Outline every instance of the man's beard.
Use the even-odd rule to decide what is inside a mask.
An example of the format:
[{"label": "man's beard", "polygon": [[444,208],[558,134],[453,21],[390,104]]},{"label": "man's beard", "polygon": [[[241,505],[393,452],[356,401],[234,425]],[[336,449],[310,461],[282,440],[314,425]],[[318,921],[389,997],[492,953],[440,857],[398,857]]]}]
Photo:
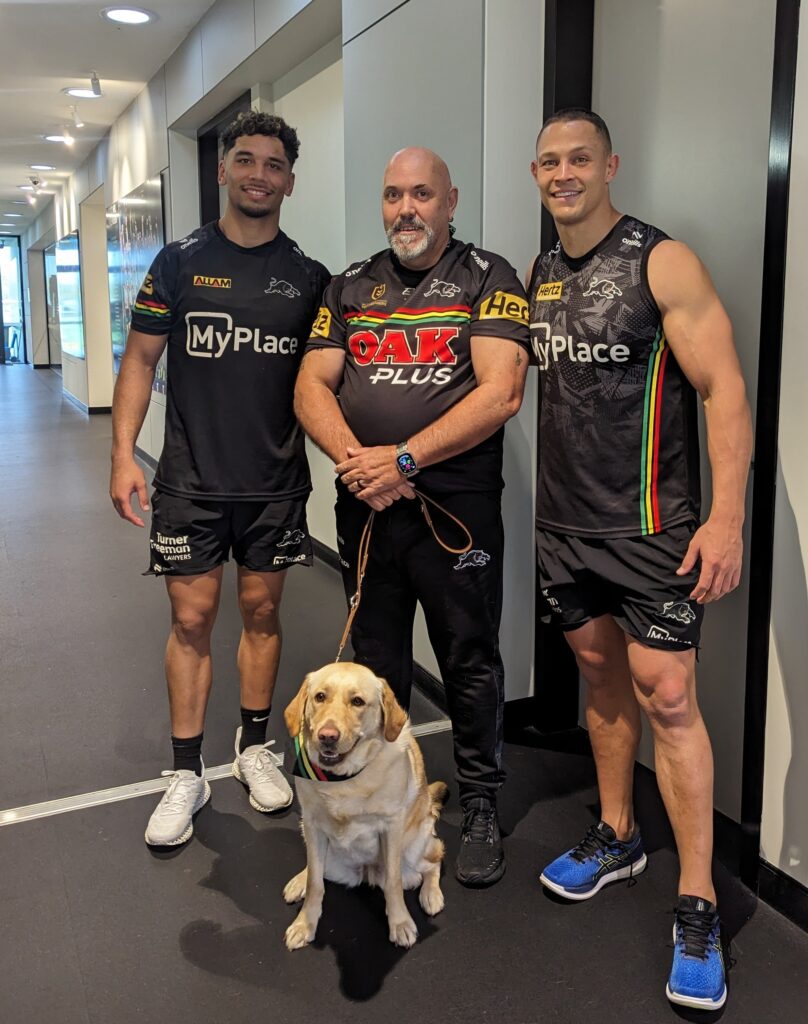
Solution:
[{"label": "man's beard", "polygon": [[255,219],[263,218],[271,214],[272,211],[270,207],[257,207],[245,205],[237,201],[234,205],[241,213],[250,218]]},{"label": "man's beard", "polygon": [[[386,232],[391,249],[399,261],[405,264],[422,256],[434,242],[435,235],[431,228],[415,214],[409,218],[399,218]],[[417,227],[421,233],[408,242],[408,236],[401,236],[397,234],[403,227]]]}]

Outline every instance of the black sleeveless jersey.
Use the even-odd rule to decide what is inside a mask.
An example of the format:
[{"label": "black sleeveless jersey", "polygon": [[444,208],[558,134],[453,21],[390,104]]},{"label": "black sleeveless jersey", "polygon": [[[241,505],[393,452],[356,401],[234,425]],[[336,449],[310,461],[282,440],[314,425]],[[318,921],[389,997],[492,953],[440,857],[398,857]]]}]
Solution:
[{"label": "black sleeveless jersey", "polygon": [[578,259],[567,256],[560,244],[537,259],[529,286],[532,348],[541,375],[537,522],[540,526],[576,535],[637,536],[653,534],[698,516],[700,504],[699,462],[695,391],[683,374],[665,338],[659,310],[647,284],[647,258],[654,247],[669,236],[655,228],[625,215],[596,247]]},{"label": "black sleeveless jersey", "polygon": [[164,446],[155,477],[155,485],[170,494],[201,499],[260,500],[283,499],[307,495],[311,488],[303,435],[293,413],[293,390],[302,354],[329,275],[324,266],[306,257],[282,231],[269,243],[246,249],[227,239],[215,221],[163,249],[155,259],[137,297],[132,314],[132,328],[149,334],[167,334],[167,401]]},{"label": "black sleeveless jersey", "polygon": [[[524,290],[513,268],[500,256],[453,239],[436,265],[426,271],[413,271],[403,266],[388,249],[348,268],[329,284],[308,348],[338,348],[346,353],[344,375],[338,392],[342,413],[358,440],[367,447],[403,442],[441,416],[476,388],[470,341],[474,335],[512,340],[528,351],[527,306]],[[469,450],[421,470],[415,482],[434,494],[502,489],[502,428]]]}]

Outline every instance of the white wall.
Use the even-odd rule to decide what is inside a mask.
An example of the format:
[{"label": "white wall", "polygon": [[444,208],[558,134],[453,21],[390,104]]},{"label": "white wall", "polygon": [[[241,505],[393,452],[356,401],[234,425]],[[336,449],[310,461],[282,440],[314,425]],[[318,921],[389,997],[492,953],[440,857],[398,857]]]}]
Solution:
[{"label": "white wall", "polygon": [[[283,229],[308,255],[321,261],[335,274],[345,269],[345,177],[341,46],[338,40],[314,56],[310,74],[299,85],[297,73],[285,76],[273,85],[273,111],[297,129],[301,143],[301,153],[295,168],[295,185],[293,195],[284,201],[281,223]],[[334,513],[334,474],[332,462],[309,442],[307,448],[314,490],[306,508],[311,535],[335,550],[337,546]],[[316,70],[323,62],[326,67]]]},{"label": "white wall", "polygon": [[805,810],[808,787],[808,607],[808,475],[805,471],[805,383],[808,378],[808,349],[805,343],[804,294],[808,271],[808,238],[804,229],[808,219],[808,42],[803,21],[799,47],[790,190],[779,430],[779,462],[776,489],[772,603],[761,854],[763,858],[808,887],[808,815]]},{"label": "white wall", "polygon": [[103,186],[79,205],[80,226],[82,302],[85,346],[86,404],[89,409],[107,409],[111,406],[113,383],[113,364],[110,340],[110,307],[108,281],[106,213],[104,205]]},{"label": "white wall", "polygon": [[[611,193],[618,208],[655,224],[693,248],[706,263],[733,321],[737,345],[753,407],[756,383],[773,52],[775,0],[715,0],[708,4],[694,0],[665,0],[653,4],[643,0],[600,0],[596,6],[593,107],[605,117],[622,163]],[[707,610],[699,669],[700,702],[712,737],[716,758],[716,807],[736,820],[740,815],[740,796],[748,577],[746,573],[737,592]],[[703,469],[705,515],[711,506],[707,459]],[[646,740],[642,759],[651,764],[651,751]]]}]

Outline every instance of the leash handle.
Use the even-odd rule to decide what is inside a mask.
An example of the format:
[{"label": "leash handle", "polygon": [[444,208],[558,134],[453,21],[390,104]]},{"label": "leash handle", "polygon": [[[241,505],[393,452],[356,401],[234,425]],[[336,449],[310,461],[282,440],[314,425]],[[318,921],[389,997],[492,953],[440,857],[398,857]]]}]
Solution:
[{"label": "leash handle", "polygon": [[[422,512],[435,540],[447,553],[462,555],[471,549],[473,542],[472,535],[464,523],[435,500],[417,489],[415,493],[421,505]],[[356,590],[350,601],[350,608],[346,624],[340,641],[335,661],[339,662],[350,634],[352,625],[360,604],[362,592],[362,586],[368,562],[373,523],[375,516],[375,510],[371,510],[361,536],[357,554],[357,579]],[[437,531],[427,506],[427,502],[455,523],[458,528],[465,534],[467,541],[463,547],[458,548],[452,547],[443,541]]]},{"label": "leash handle", "polygon": [[[422,492],[415,490],[416,495],[421,503],[422,511],[435,539],[442,548],[451,554],[465,554],[471,549],[473,542],[471,533],[463,522],[436,501]],[[454,522],[465,535],[467,539],[466,544],[460,548],[451,547],[442,540],[436,529],[426,504],[428,502]]]}]

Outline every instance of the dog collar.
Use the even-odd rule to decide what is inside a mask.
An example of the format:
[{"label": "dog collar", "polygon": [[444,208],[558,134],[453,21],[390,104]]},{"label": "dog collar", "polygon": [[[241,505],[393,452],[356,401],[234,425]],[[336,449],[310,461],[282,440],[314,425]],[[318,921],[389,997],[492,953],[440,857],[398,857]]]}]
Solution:
[{"label": "dog collar", "polygon": [[339,782],[354,778],[364,769],[348,774],[336,774],[316,765],[312,764],[306,751],[301,728],[300,732],[294,736],[287,746],[284,767],[287,774],[315,781],[326,782]]}]

